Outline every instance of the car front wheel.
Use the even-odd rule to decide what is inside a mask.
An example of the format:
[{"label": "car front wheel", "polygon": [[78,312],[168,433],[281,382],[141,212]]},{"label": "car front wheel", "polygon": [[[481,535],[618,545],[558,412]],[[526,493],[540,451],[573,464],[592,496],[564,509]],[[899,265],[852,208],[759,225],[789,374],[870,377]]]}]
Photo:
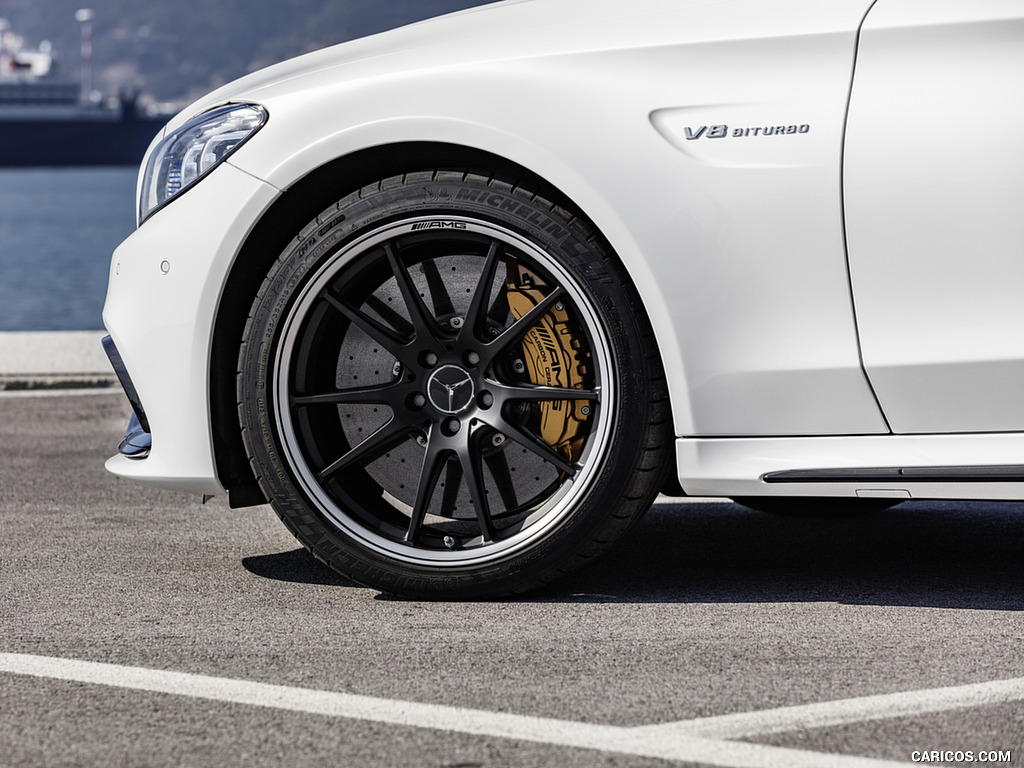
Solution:
[{"label": "car front wheel", "polygon": [[388,179],[341,200],[310,223],[272,266],[253,306],[241,348],[238,381],[240,419],[250,464],[279,516],[313,554],[352,579],[395,594],[426,598],[483,597],[519,592],[553,581],[604,552],[643,514],[655,496],[670,462],[671,438],[663,374],[641,304],[619,263],[588,223],[532,190],[467,172],[425,172]]}]

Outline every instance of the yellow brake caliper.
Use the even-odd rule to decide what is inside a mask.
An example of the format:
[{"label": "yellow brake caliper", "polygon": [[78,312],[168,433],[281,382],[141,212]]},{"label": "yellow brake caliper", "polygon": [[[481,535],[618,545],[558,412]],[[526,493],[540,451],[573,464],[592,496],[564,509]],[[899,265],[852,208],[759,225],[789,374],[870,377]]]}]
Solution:
[{"label": "yellow brake caliper", "polygon": [[[532,326],[523,337],[522,346],[525,367],[530,381],[537,385],[576,389],[583,389],[588,372],[587,360],[589,353],[585,350],[582,338],[565,308],[565,302],[559,302]],[[585,435],[582,431],[594,406],[591,402],[578,400],[540,401],[540,435],[544,442],[571,462],[581,455]],[[519,265],[510,263],[507,272],[507,299],[513,317],[519,319],[542,301],[549,291],[547,285],[540,277]]]}]

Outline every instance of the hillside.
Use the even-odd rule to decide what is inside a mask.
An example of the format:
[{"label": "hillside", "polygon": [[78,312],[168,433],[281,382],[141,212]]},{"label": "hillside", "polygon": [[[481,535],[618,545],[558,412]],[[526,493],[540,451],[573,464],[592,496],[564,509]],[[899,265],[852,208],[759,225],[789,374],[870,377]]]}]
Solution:
[{"label": "hillside", "polygon": [[26,47],[36,48],[43,40],[50,40],[64,79],[78,79],[80,28],[74,13],[84,6],[94,10],[93,37],[94,81],[98,89],[108,94],[126,88],[142,93],[146,101],[182,101],[194,97],[218,85],[273,62],[333,44],[447,12],[484,4],[487,0],[214,0],[11,0],[0,0],[0,19],[6,19],[11,30],[23,38]]}]

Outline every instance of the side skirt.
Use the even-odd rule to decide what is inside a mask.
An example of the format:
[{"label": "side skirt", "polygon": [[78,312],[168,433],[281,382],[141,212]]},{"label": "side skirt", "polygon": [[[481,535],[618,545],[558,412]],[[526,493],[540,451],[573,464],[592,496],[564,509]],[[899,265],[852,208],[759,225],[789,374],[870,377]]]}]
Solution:
[{"label": "side skirt", "polygon": [[769,438],[677,438],[677,468],[681,486],[691,496],[847,496],[1009,500],[1024,499],[1024,433],[997,433],[989,434],[933,435],[827,436]]}]

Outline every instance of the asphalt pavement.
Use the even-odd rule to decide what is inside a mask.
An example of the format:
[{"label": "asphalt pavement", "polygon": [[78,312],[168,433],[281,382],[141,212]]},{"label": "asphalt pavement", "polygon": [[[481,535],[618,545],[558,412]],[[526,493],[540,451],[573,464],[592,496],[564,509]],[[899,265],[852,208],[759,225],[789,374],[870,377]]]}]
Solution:
[{"label": "asphalt pavement", "polygon": [[658,503],[616,552],[566,583],[521,600],[469,603],[426,603],[392,599],[336,575],[303,551],[268,507],[231,511],[225,501],[137,487],[103,471],[128,419],[128,407],[117,390],[0,391],[0,766],[360,766],[461,768],[539,766],[871,766],[885,763],[1024,762],[1024,504],[913,502],[867,516],[776,518],[724,501]]}]

